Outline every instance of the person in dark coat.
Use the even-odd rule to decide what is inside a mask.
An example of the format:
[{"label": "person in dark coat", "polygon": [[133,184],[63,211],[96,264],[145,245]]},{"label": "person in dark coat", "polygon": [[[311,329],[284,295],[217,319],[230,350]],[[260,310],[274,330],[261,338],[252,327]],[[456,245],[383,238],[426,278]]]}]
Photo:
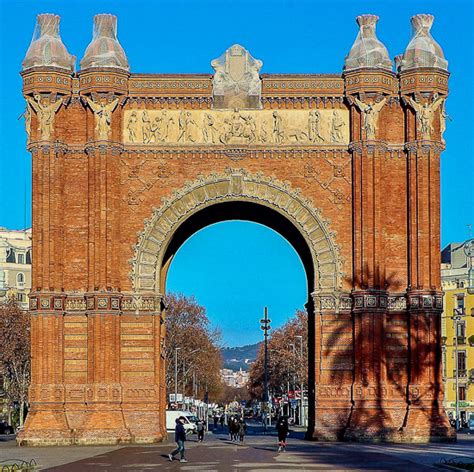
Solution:
[{"label": "person in dark coat", "polygon": [[172,453],[168,454],[169,460],[173,461],[175,456],[180,452],[180,462],[184,463],[188,462],[185,458],[185,450],[186,432],[184,426],[185,418],[182,416],[177,419],[176,418],[175,437],[175,442],[177,443],[177,447]]},{"label": "person in dark coat", "polygon": [[243,417],[239,422],[239,428],[238,430],[240,443],[242,443],[244,442],[244,438],[247,430],[247,425]]},{"label": "person in dark coat", "polygon": [[288,418],[283,415],[279,417],[279,418],[276,425],[276,429],[278,434],[278,452],[286,451],[286,439],[288,435],[289,427],[288,422]]}]

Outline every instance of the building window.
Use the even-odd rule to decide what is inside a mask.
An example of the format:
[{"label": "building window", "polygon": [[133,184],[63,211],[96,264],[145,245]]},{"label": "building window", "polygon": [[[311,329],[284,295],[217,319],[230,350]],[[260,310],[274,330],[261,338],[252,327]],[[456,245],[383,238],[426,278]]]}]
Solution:
[{"label": "building window", "polygon": [[443,377],[446,378],[447,376],[447,366],[446,353],[446,349],[447,348],[443,347],[442,355],[442,359]]},{"label": "building window", "polygon": [[460,294],[456,296],[456,307],[458,311],[460,314],[464,314],[465,305],[464,300],[464,294]]},{"label": "building window", "polygon": [[25,255],[23,253],[19,253],[18,256],[18,264],[24,264],[25,259]]},{"label": "building window", "polygon": [[7,253],[6,260],[7,263],[15,263],[15,254],[14,250],[10,248],[11,249],[7,249]]},{"label": "building window", "polygon": [[17,276],[17,286],[23,288],[24,286],[24,278],[25,278],[23,273],[19,273]]},{"label": "building window", "polygon": [[458,375],[459,377],[463,377],[467,375],[466,364],[466,352],[464,351],[459,351],[457,354],[457,363]]},{"label": "building window", "polygon": [[16,295],[16,297],[17,301],[22,302],[26,301],[25,300],[25,294],[20,292],[19,291]]},{"label": "building window", "polygon": [[458,321],[456,324],[456,336],[458,337],[458,341],[461,338],[465,338],[466,334],[466,325],[465,321]]},{"label": "building window", "polygon": [[461,401],[466,401],[466,386],[464,385],[459,385],[458,390],[458,400]]},{"label": "building window", "polygon": [[31,260],[31,252],[29,249],[26,254],[26,264],[30,264],[32,263]]}]

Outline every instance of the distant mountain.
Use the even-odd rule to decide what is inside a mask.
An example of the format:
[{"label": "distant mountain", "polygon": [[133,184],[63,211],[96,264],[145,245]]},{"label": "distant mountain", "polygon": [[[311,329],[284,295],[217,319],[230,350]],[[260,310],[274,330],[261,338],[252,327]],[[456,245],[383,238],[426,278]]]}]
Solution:
[{"label": "distant mountain", "polygon": [[257,343],[255,344],[247,345],[238,347],[226,348],[221,349],[221,353],[223,361],[223,367],[234,370],[239,370],[241,367],[243,371],[248,371],[251,363],[257,358],[257,354],[261,343]]}]

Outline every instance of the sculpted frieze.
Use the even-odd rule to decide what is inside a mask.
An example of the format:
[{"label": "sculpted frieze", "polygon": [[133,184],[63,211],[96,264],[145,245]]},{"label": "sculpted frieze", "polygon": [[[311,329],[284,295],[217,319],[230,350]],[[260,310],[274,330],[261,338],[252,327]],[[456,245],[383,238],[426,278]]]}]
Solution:
[{"label": "sculpted frieze", "polygon": [[149,145],[231,145],[237,144],[294,145],[334,144],[346,146],[349,142],[349,111],[344,109],[277,110],[240,110],[236,109],[227,111],[215,110],[139,110],[132,109],[124,111],[123,134],[124,144]]}]

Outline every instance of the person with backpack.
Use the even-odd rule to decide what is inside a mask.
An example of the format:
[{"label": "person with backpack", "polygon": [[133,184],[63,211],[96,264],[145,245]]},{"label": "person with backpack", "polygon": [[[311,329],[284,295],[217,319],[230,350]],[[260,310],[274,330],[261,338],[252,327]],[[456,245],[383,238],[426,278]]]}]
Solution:
[{"label": "person with backpack", "polygon": [[286,437],[287,439],[289,429],[288,420],[287,416],[283,415],[279,417],[279,418],[276,425],[276,429],[278,434],[278,452],[286,452]]},{"label": "person with backpack", "polygon": [[205,430],[205,425],[203,421],[204,420],[199,419],[196,424],[197,433],[198,437],[197,436],[198,442],[203,442]]},{"label": "person with backpack", "polygon": [[177,448],[173,452],[168,454],[169,461],[173,461],[175,456],[180,452],[180,462],[183,463],[189,462],[185,458],[185,450],[186,432],[184,426],[184,422],[187,420],[182,416],[176,419],[175,434],[175,441],[177,444]]}]

